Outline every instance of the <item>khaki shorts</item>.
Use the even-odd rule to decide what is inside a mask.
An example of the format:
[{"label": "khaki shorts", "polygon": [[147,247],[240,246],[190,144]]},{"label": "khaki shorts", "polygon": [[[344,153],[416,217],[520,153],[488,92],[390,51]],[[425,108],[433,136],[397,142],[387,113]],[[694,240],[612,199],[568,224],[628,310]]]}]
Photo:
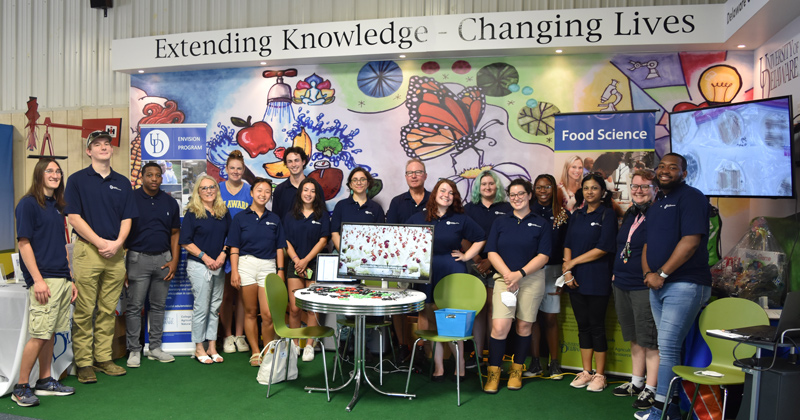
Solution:
[{"label": "khaki shorts", "polygon": [[493,307],[492,319],[509,319],[516,318],[528,322],[535,322],[538,310],[545,293],[545,279],[544,270],[540,268],[537,272],[531,273],[521,279],[519,283],[520,288],[517,297],[517,306],[509,308],[503,303],[501,297],[501,293],[507,290],[506,286],[499,273],[494,276],[494,287],[492,299]]},{"label": "khaki shorts", "polygon": [[276,273],[276,259],[261,259],[251,255],[239,256],[238,266],[238,270],[240,277],[242,287],[258,284],[258,287],[264,288],[267,274]]},{"label": "khaki shorts", "polygon": [[72,293],[71,282],[63,278],[45,278],[44,280],[50,290],[51,295],[47,303],[43,305],[37,301],[35,296],[34,287],[29,287],[30,313],[28,327],[28,331],[31,337],[39,339],[48,340],[52,337],[55,332],[70,331],[70,320],[69,311]]}]

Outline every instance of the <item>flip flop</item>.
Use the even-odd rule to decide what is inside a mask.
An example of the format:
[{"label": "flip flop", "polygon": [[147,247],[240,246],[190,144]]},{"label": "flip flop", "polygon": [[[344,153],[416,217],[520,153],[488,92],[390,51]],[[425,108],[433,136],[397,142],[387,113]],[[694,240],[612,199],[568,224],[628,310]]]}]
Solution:
[{"label": "flip flop", "polygon": [[224,362],[224,358],[217,353],[210,355],[210,356],[214,363],[220,363]]},{"label": "flip flop", "polygon": [[215,363],[214,362],[211,357],[207,356],[209,355],[197,356],[196,354],[191,357],[195,359],[200,363],[206,365],[211,364]]}]

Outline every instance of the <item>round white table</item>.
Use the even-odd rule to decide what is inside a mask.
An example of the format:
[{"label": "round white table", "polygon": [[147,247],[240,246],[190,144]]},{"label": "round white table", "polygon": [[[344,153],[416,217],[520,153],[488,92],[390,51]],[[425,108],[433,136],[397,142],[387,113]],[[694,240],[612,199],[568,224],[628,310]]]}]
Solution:
[{"label": "round white table", "polygon": [[[345,409],[350,412],[358,400],[361,381],[362,376],[371,388],[382,395],[410,398],[414,398],[416,394],[392,393],[383,391],[374,385],[368,377],[365,368],[366,340],[365,317],[391,315],[417,312],[423,309],[426,297],[424,293],[415,290],[366,288],[372,291],[378,291],[389,295],[392,299],[364,298],[341,298],[339,294],[333,293],[322,294],[313,292],[306,288],[295,291],[295,300],[298,307],[307,311],[355,316],[355,368],[347,382],[331,391],[338,391],[343,389],[355,380],[355,388],[353,398]],[[326,392],[325,388],[306,387],[304,390]],[[324,287],[356,287],[347,285],[318,285]]]}]

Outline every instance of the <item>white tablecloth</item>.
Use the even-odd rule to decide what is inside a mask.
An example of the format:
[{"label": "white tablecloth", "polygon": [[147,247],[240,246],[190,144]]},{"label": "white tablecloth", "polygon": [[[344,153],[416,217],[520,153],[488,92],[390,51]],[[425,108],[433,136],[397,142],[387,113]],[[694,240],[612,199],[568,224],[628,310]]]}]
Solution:
[{"label": "white tablecloth", "polygon": [[[27,329],[29,311],[28,306],[28,291],[23,283],[16,284],[0,284],[0,397],[13,392],[13,387],[17,383],[23,349],[29,337]],[[71,331],[57,332],[54,350],[54,359],[51,370],[52,376],[58,378],[72,363],[73,359]],[[30,381],[35,382],[38,378],[38,361],[34,366],[30,376]]]}]

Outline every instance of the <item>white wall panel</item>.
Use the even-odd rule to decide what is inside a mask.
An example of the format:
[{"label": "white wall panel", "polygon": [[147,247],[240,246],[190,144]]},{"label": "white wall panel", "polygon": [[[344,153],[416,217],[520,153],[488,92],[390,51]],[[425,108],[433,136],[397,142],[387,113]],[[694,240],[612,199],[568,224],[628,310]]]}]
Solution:
[{"label": "white wall panel", "polygon": [[88,0],[0,0],[0,112],[24,111],[29,96],[37,96],[41,110],[83,107],[128,106],[129,75],[115,73],[110,70],[111,40],[165,34],[251,27],[436,15],[554,9],[724,3],[724,0],[115,0],[105,19],[102,10],[90,9]]}]

